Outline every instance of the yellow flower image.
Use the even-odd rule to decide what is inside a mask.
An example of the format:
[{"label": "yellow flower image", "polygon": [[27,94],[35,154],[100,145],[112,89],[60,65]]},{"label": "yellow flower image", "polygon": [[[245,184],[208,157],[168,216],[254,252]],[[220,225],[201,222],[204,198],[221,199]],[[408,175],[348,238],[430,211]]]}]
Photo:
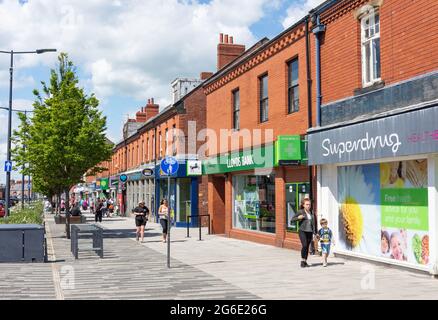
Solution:
[{"label": "yellow flower image", "polygon": [[382,187],[387,185],[389,184],[389,180],[391,169],[389,163],[381,163],[380,166],[380,182]]},{"label": "yellow flower image", "polygon": [[363,232],[363,218],[362,214],[361,209],[358,203],[355,199],[351,197],[347,197],[344,202],[341,206],[340,212],[344,228],[346,239],[347,242],[354,248],[358,246],[362,238]]},{"label": "yellow flower image", "polygon": [[380,169],[379,164],[368,164],[370,165],[347,166],[338,168],[338,198],[339,200],[338,213],[339,250],[346,250],[364,254],[379,255],[381,248],[381,239],[380,235],[381,225],[381,217],[378,203],[380,192]]}]

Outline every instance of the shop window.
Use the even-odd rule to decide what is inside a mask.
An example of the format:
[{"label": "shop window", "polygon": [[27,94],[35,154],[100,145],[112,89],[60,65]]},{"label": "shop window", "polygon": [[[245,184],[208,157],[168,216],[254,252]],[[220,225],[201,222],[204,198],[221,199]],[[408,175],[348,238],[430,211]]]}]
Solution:
[{"label": "shop window", "polygon": [[428,166],[427,159],[420,159],[416,160],[399,161],[337,167],[338,230],[334,230],[338,237],[337,250],[350,252],[376,258],[419,266],[426,266],[431,264],[429,252],[429,238],[432,230],[429,225],[429,201]]},{"label": "shop window", "polygon": [[363,86],[366,87],[371,85],[381,80],[381,72],[380,49],[380,14],[372,9],[368,13],[363,16],[360,21],[361,25],[361,34],[362,68],[362,78]]},{"label": "shop window", "polygon": [[233,199],[233,227],[240,229],[258,231],[272,233],[276,233],[275,223],[276,219],[275,210],[275,179],[274,175],[249,176],[241,175],[233,177],[233,188],[234,192]]}]

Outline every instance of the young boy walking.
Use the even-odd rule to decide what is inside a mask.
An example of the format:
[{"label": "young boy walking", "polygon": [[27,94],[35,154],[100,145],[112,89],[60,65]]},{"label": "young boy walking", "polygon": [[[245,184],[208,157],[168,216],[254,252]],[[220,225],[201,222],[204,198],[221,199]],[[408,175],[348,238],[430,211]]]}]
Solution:
[{"label": "young boy walking", "polygon": [[328,227],[328,222],[327,220],[323,218],[320,222],[321,228],[318,232],[318,240],[320,240],[323,259],[323,267],[327,267],[327,259],[330,253],[330,249],[332,241],[333,236],[332,232]]}]

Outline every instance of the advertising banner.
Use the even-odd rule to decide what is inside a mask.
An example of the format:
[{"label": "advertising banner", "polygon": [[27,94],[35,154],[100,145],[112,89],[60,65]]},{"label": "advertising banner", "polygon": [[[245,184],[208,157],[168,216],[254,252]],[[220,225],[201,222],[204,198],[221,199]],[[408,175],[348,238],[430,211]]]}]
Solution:
[{"label": "advertising banner", "polygon": [[429,265],[429,244],[427,159],[400,161],[387,163],[338,167],[339,234],[339,244],[341,249],[418,265]]}]

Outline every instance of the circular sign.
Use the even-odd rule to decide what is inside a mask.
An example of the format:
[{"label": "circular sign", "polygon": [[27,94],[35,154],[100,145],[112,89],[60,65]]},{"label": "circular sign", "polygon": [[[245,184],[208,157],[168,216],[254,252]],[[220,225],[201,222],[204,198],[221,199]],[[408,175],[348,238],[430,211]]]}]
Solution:
[{"label": "circular sign", "polygon": [[177,159],[173,157],[166,157],[161,161],[161,165],[160,166],[162,171],[167,175],[173,175],[178,171],[179,165]]},{"label": "circular sign", "polygon": [[127,181],[128,180],[128,176],[126,174],[122,174],[121,176],[120,174],[119,180],[123,183]]},{"label": "circular sign", "polygon": [[152,176],[154,175],[154,173],[153,169],[144,169],[142,172],[142,174],[145,176],[149,176],[147,177]]}]

